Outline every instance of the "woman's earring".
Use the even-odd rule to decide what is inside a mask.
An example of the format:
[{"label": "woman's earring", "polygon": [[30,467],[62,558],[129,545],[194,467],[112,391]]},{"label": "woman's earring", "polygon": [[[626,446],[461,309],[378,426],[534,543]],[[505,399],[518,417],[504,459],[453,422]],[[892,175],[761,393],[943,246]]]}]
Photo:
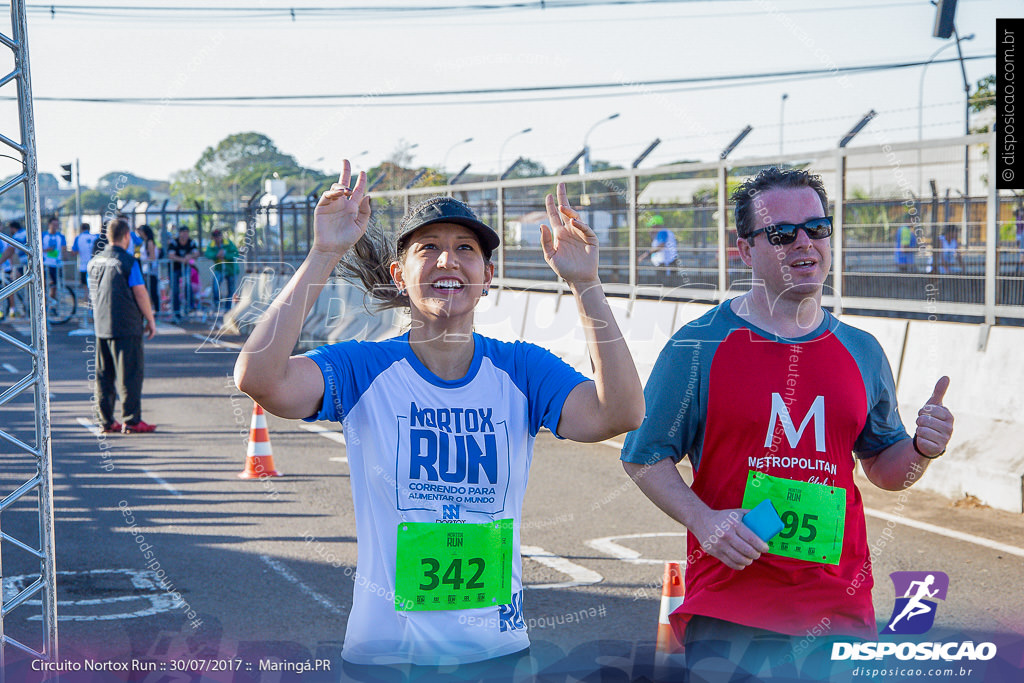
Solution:
[{"label": "woman's earring", "polygon": [[406,296],[406,290],[404,287],[400,287],[398,291],[398,295],[401,296]]},{"label": "woman's earring", "polygon": [[485,286],[482,291],[482,296],[486,297],[488,294],[488,290]]}]

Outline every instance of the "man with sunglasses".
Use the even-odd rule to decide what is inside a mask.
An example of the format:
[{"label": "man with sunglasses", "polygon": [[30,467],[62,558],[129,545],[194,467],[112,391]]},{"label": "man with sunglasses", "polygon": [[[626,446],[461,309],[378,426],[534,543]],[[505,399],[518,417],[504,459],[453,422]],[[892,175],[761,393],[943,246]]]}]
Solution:
[{"label": "man with sunglasses", "polygon": [[[940,379],[931,398],[919,413],[915,437],[909,437],[899,416],[893,375],[881,347],[871,335],[841,322],[821,307],[822,288],[831,265],[832,222],[822,179],[804,171],[767,168],[735,191],[739,257],[753,270],[751,291],[726,301],[678,331],[662,351],[644,393],[649,411],[641,428],[628,436],[621,456],[627,472],[652,501],[688,529],[684,604],[670,617],[677,634],[685,629],[687,678],[718,680],[723,665],[734,668],[720,680],[758,680],[763,665],[786,681],[801,674],[828,681],[828,639],[875,638],[877,631],[871,597],[873,583],[863,504],[853,477],[857,458],[870,482],[886,490],[902,490],[916,482],[931,459],[943,454],[952,432],[953,417],[941,403],[949,378]],[[767,499],[774,508],[783,529],[763,539],[741,520],[748,510]],[[693,485],[686,486],[675,465],[688,455],[694,469]]]}]

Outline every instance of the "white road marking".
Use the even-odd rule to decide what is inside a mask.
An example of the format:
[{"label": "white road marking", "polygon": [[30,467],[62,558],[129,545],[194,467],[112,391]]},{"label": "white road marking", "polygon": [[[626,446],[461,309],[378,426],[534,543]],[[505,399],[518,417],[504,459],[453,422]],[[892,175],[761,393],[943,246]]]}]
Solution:
[{"label": "white road marking", "polygon": [[233,342],[222,341],[210,337],[194,333],[190,336],[204,343],[209,343],[214,345],[237,350],[241,349],[243,345]]},{"label": "white road marking", "polygon": [[143,472],[159,484],[163,488],[178,497],[183,497],[183,494],[174,488],[165,480],[156,474],[143,467]]},{"label": "white road marking", "polygon": [[[58,600],[58,621],[104,621],[144,617],[168,611],[181,606],[160,584],[160,579],[154,570],[120,569],[95,569],[86,571],[57,571],[57,577],[72,576],[123,575],[129,579],[130,586],[125,586],[126,594],[98,598],[75,600]],[[148,601],[149,605],[132,612],[122,612],[110,614],[74,614],[73,606],[94,607],[98,605],[111,605],[135,601]],[[39,574],[22,575],[3,578],[3,595],[5,603],[14,598],[18,593],[38,580]],[[35,599],[28,599],[25,604],[40,605],[42,601]],[[28,617],[28,620],[40,621],[42,617],[38,614]],[[136,590],[135,594],[130,593],[131,588]]]},{"label": "white road marking", "polygon": [[95,436],[100,436],[102,433],[102,429],[95,423],[87,419],[82,417],[75,418],[78,423],[84,427],[89,431]]},{"label": "white road marking", "polygon": [[900,524],[965,542],[970,543],[1024,558],[1024,549],[1001,543],[985,538],[966,533],[948,529],[943,527],[894,515],[865,507],[865,513],[870,516]]},{"label": "white road marking", "polygon": [[318,424],[312,423],[300,423],[299,427],[307,431],[312,432],[336,442],[345,446],[346,442],[343,433],[333,431]]},{"label": "white road marking", "polygon": [[[333,431],[315,423],[300,423],[299,427],[305,430],[319,435],[342,445],[346,444],[343,433]],[[347,463],[349,459],[345,456],[329,457],[330,461]]]},{"label": "white road marking", "polygon": [[642,533],[605,537],[586,541],[586,545],[594,549],[607,554],[614,558],[634,564],[663,564],[668,561],[680,561],[676,559],[671,560],[643,558],[640,552],[615,542],[622,539],[634,538],[678,537],[686,539],[686,532],[656,532],[652,533]]},{"label": "white road marking", "polygon": [[307,585],[303,582],[282,563],[266,555],[260,555],[262,561],[288,581],[296,585],[299,589],[325,608],[334,613],[340,615],[345,614],[345,610],[340,607],[323,595]]},{"label": "white road marking", "polygon": [[529,584],[524,587],[531,589],[545,589],[564,588],[589,585],[600,582],[604,579],[600,574],[582,566],[574,563],[565,558],[550,553],[542,548],[534,546],[521,545],[521,555],[545,565],[570,577],[572,581],[544,584]]},{"label": "white road marking", "polygon": [[5,370],[11,373],[17,373],[19,372],[17,368],[16,367],[9,363],[3,363],[2,366]]}]

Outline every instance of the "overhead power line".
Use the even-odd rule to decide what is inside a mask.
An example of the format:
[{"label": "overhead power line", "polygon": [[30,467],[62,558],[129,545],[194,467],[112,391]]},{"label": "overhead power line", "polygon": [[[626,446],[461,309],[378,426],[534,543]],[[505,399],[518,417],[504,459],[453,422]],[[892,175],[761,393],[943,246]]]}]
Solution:
[{"label": "overhead power line", "polygon": [[[479,14],[605,7],[696,5],[712,6],[721,0],[602,0],[534,0],[509,2],[473,2],[465,4],[407,4],[387,5],[375,4],[340,6],[293,6],[263,7],[223,5],[112,5],[88,4],[27,4],[28,14],[49,16],[54,19],[59,17],[119,19],[175,19],[200,18],[204,20],[249,20],[288,19],[295,21],[302,18],[319,19],[335,17],[350,19],[385,18],[400,16],[451,16],[455,14]],[[876,4],[805,8],[797,5],[785,13],[825,12],[855,9],[866,10],[920,5],[918,0]],[[705,14],[697,16],[724,16],[721,14]]]},{"label": "overhead power line", "polygon": [[[585,84],[573,84],[451,90],[374,92],[327,94],[156,97],[96,97],[36,96],[34,101],[107,104],[177,105],[181,106],[248,105],[282,102],[303,103],[308,106],[315,102],[329,101],[335,104],[357,99],[361,106],[371,106],[378,100],[413,99],[428,97],[448,97],[471,98],[500,94],[512,94],[525,95],[541,93],[562,93],[611,89],[612,93],[597,93],[590,96],[661,94],[667,90],[644,92],[643,88],[663,88],[670,86],[719,83],[723,86],[740,82],[768,79],[816,78],[842,74],[857,74],[910,68],[926,65],[927,61],[913,61],[882,64],[816,69],[805,69],[775,72],[735,74],[641,81],[627,81]],[[995,54],[965,56],[963,60],[994,59]],[[484,103],[474,99],[465,99],[454,103],[464,104]],[[959,61],[956,57],[930,62],[936,64]],[[392,103],[392,106],[401,106],[406,103]],[[0,98],[10,100],[11,96]]]}]

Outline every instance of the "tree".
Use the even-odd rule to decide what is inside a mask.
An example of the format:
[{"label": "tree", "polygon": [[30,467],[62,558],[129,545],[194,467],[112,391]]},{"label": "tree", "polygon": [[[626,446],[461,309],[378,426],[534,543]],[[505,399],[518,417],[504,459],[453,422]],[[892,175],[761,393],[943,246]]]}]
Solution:
[{"label": "tree", "polygon": [[269,137],[254,131],[230,135],[213,147],[208,147],[193,167],[174,174],[171,191],[187,204],[199,200],[218,206],[232,203],[235,198],[246,198],[263,191],[260,187],[261,180],[276,172],[281,177],[298,176],[304,170],[291,155],[281,152]]},{"label": "tree", "polygon": [[141,187],[150,191],[167,192],[169,184],[167,181],[151,180],[141,177],[127,171],[112,171],[101,176],[97,183],[96,189],[109,192],[120,187],[131,186],[136,186]]},{"label": "tree", "polygon": [[[107,192],[95,189],[83,189],[81,193],[81,209],[83,213],[97,214],[95,213],[103,214],[108,208],[111,198]],[[75,199],[73,195],[64,202],[63,207],[66,212],[73,213],[75,209]]]},{"label": "tree", "polygon": [[400,138],[391,154],[387,160],[393,164],[403,167],[410,167],[415,156],[411,151],[415,147],[403,138]]},{"label": "tree", "polygon": [[[995,106],[995,75],[991,74],[978,80],[974,91],[969,98],[969,108],[972,113],[980,114]],[[991,131],[991,124],[987,123],[983,125],[971,128],[971,133],[986,133]]]},{"label": "tree", "polygon": [[[411,150],[415,147],[403,138],[399,140],[391,154],[382,164],[367,171],[368,181],[373,183],[382,173],[386,174],[381,184],[377,186],[376,190],[394,190],[403,188],[417,176],[421,169],[412,166],[413,154]],[[435,169],[425,168],[425,173],[417,182],[417,186],[442,186],[446,184],[446,176]]]},{"label": "tree", "polygon": [[607,161],[597,160],[592,161],[590,166],[592,172],[598,172],[610,170],[620,170],[624,168]]},{"label": "tree", "polygon": [[541,163],[527,158],[522,158],[509,176],[509,178],[518,178],[541,177],[547,176],[548,172]]},{"label": "tree", "polygon": [[136,185],[127,185],[120,190],[117,194],[117,198],[126,201],[134,200],[138,202],[148,202],[151,198],[150,191],[144,187]]}]

